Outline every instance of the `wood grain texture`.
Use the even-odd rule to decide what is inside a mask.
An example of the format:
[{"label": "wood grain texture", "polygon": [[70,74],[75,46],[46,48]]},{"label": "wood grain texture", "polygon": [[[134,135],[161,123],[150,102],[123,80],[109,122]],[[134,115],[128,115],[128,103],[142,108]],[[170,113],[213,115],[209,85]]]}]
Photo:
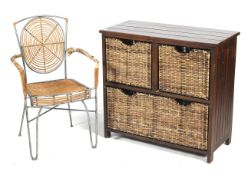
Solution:
[{"label": "wood grain texture", "polygon": [[239,35],[239,32],[229,31],[220,30],[216,29],[201,28],[186,26],[163,24],[147,22],[133,21],[127,21],[105,29],[100,31],[100,32],[104,33],[107,32],[126,33],[135,35],[146,36],[157,38],[161,38],[177,40],[193,42],[210,44],[211,45],[216,45],[235,35]]},{"label": "wood grain texture", "polygon": [[159,62],[158,59],[158,45],[157,43],[153,43],[152,46],[152,62],[151,67],[152,65],[151,70],[152,68],[151,73],[153,78],[151,79],[152,83],[152,89],[153,91],[157,91],[158,90],[159,82],[158,78],[159,76],[158,77],[159,72],[158,67]]},{"label": "wood grain texture", "polygon": [[[107,89],[106,87],[107,77],[106,58],[106,40],[104,34],[102,37],[102,51],[103,73],[103,96],[104,112],[104,116],[108,116],[107,115]],[[109,136],[110,138],[111,134],[108,130],[107,132],[107,121],[108,123],[107,117],[105,117],[104,120],[104,137],[108,138]]]},{"label": "wood grain texture", "polygon": [[211,54],[210,79],[210,103],[211,105],[209,107],[209,116],[208,135],[208,143],[207,158],[207,162],[209,162],[209,163],[213,161],[214,144],[214,140],[215,140],[213,136],[215,132],[215,128],[216,108],[216,100],[217,96],[216,88],[217,70],[216,71],[217,67],[218,55],[219,50],[217,46],[215,49],[211,50]]},{"label": "wood grain texture", "polygon": [[231,139],[232,123],[233,108],[233,104],[234,84],[235,68],[236,42],[236,38],[231,38],[231,39],[227,41],[220,46],[219,59],[218,57],[217,72],[218,76],[217,81],[217,86],[216,88],[218,97],[216,102],[217,104],[216,109],[217,107],[216,115],[217,117],[215,121],[216,122],[215,143],[215,149],[228,139],[230,143]]}]

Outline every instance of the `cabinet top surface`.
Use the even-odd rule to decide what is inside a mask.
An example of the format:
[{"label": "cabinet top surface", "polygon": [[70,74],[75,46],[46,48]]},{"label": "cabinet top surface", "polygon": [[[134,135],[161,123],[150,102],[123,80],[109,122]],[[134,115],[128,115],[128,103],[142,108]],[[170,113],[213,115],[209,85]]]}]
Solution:
[{"label": "cabinet top surface", "polygon": [[216,29],[204,28],[185,26],[166,24],[148,22],[136,21],[127,21],[125,22],[124,22],[102,30],[100,30],[100,33],[108,34],[109,33],[115,33],[126,34],[137,35],[141,36],[158,38],[175,40],[202,43],[214,45],[216,45],[229,38],[236,35],[236,36],[239,35],[239,32],[232,31],[228,31]]}]

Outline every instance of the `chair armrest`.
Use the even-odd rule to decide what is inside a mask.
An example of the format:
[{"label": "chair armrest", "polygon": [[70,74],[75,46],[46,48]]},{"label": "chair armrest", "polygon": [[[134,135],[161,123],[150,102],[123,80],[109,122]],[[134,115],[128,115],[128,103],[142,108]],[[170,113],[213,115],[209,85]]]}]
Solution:
[{"label": "chair armrest", "polygon": [[73,53],[76,52],[80,53],[85,56],[89,58],[96,63],[100,63],[99,62],[95,57],[91,55],[86,51],[80,48],[71,48],[73,47],[69,48],[68,47],[67,52],[69,56]]},{"label": "chair armrest", "polygon": [[99,67],[99,63],[98,59],[97,59],[93,56],[91,55],[86,51],[80,48],[68,48],[67,51],[69,57],[72,53],[77,52],[85,56],[95,62],[94,75],[94,88],[97,89],[98,85],[98,81]]},{"label": "chair armrest", "polygon": [[27,82],[25,72],[24,70],[16,60],[18,58],[23,56],[20,54],[17,55],[13,55],[11,58],[12,63],[13,63],[19,72],[21,78],[23,91],[24,98],[26,98],[27,94]]}]

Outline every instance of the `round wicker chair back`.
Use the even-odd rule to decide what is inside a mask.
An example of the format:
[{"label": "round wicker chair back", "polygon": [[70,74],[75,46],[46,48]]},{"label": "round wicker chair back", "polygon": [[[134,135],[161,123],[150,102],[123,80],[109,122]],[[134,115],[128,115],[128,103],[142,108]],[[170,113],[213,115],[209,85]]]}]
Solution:
[{"label": "round wicker chair back", "polygon": [[20,42],[22,50],[24,60],[30,69],[38,73],[49,73],[55,70],[60,66],[64,59],[65,55],[65,39],[63,30],[61,26],[58,22],[51,18],[47,17],[37,17],[30,20],[24,27],[21,32],[20,38]]}]

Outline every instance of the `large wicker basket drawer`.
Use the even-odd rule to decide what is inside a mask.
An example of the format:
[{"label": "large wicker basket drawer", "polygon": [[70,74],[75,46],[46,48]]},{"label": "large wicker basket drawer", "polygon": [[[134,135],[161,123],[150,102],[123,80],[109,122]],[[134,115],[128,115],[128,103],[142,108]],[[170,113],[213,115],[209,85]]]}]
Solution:
[{"label": "large wicker basket drawer", "polygon": [[198,149],[205,150],[207,149],[208,112],[208,106],[202,104],[174,99],[150,95],[112,88],[107,88],[107,99],[108,103],[107,107],[108,119],[108,128],[142,136],[152,138],[158,140],[186,146]]},{"label": "large wicker basket drawer", "polygon": [[206,99],[208,99],[209,95],[209,82],[210,60],[210,50],[192,49],[185,47],[173,46],[163,45],[159,45],[159,86],[160,90],[174,93],[179,94],[191,96]]},{"label": "large wicker basket drawer", "polygon": [[107,76],[108,81],[120,83],[134,86],[147,88],[151,88],[151,44],[149,43],[123,39],[106,38],[106,54]]}]

